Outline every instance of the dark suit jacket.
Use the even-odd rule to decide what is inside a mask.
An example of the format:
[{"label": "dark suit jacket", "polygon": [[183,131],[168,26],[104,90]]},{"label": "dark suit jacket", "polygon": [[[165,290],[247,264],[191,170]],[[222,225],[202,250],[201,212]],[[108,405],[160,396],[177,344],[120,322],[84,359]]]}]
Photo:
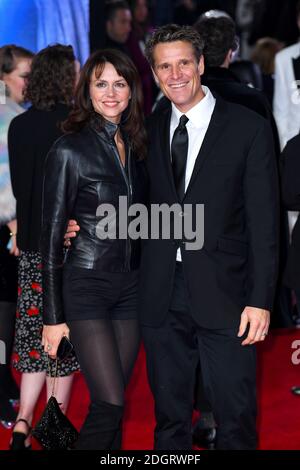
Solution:
[{"label": "dark suit jacket", "polygon": [[[300,135],[297,135],[288,142],[282,153],[282,193],[283,201],[287,209],[293,211],[300,211]],[[294,289],[300,290],[300,219],[299,215],[297,221],[293,229],[291,244],[289,251],[287,263],[284,275],[284,280],[285,284]]]},{"label": "dark suit jacket", "polygon": [[273,116],[271,107],[265,94],[261,91],[255,88],[251,88],[238,80],[232,72],[228,69],[220,67],[206,67],[205,72],[202,78],[202,83],[214,91],[220,96],[227,101],[239,104],[258,113],[258,114],[267,119],[271,127],[273,136],[276,155],[279,156],[280,148],[278,132],[275,120]]},{"label": "dark suit jacket", "polygon": [[[186,249],[185,240],[145,240],[142,252],[140,302],[141,324],[157,327],[167,314],[172,293],[177,247],[182,249],[183,268],[189,293],[192,314],[200,326],[210,328],[232,328],[238,326],[243,308],[249,306],[271,309],[276,285],[278,237],[278,190],[276,166],[270,128],[267,122],[256,114],[238,105],[227,103],[218,97],[214,112],[194,167],[193,173],[183,203],[188,204],[204,204],[204,246],[201,250],[191,251]],[[150,203],[171,205],[178,202],[172,174],[169,145],[169,126],[171,111],[170,107],[149,119],[149,155],[147,160],[150,179]]]},{"label": "dark suit jacket", "polygon": [[70,110],[65,104],[58,104],[50,111],[39,110],[33,107],[30,108],[25,112],[13,119],[10,125],[8,136],[8,141],[11,177],[13,192],[17,202],[17,216],[18,226],[17,241],[18,247],[22,250],[39,251],[39,246],[41,231],[42,193],[44,163],[48,152],[53,144],[62,134],[60,127],[61,122],[67,118]]}]

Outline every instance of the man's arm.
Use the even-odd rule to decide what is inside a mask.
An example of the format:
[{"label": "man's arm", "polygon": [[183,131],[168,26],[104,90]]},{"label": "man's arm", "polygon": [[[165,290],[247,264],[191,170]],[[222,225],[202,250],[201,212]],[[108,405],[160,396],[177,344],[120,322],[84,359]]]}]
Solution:
[{"label": "man's arm", "polygon": [[260,120],[259,127],[248,153],[244,181],[244,190],[246,217],[249,245],[247,291],[247,305],[242,314],[238,336],[244,335],[248,324],[250,324],[248,335],[242,344],[247,345],[264,339],[268,330],[270,321],[270,312],[272,308],[276,285],[278,261],[279,217],[279,195],[277,169],[271,131],[267,122]]}]

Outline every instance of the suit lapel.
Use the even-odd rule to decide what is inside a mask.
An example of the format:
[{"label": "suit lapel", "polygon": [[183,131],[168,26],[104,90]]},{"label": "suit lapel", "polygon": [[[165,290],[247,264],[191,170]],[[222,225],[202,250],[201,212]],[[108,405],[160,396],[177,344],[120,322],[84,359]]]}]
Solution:
[{"label": "suit lapel", "polygon": [[168,178],[172,188],[172,190],[177,199],[178,198],[175,186],[171,162],[170,145],[170,125],[171,115],[172,109],[170,104],[167,109],[163,111],[160,117],[159,122],[160,143],[161,147],[161,153],[166,171]]},{"label": "suit lapel", "polygon": [[223,132],[225,126],[226,120],[226,114],[227,105],[225,101],[218,97],[217,96],[215,107],[206,133],[202,144],[195,163],[191,178],[184,197],[185,198],[190,190],[195,181],[198,174],[201,170],[206,160],[212,151],[216,143],[219,139]]}]

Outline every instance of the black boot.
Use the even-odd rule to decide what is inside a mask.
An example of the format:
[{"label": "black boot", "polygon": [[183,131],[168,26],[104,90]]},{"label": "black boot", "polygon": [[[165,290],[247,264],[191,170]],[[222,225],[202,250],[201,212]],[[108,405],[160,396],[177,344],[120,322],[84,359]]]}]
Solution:
[{"label": "black boot", "polygon": [[111,450],[121,450],[122,448],[122,420],[116,433],[115,436],[114,440],[111,446]]},{"label": "black boot", "polygon": [[91,403],[87,417],[80,432],[79,438],[75,446],[75,450],[111,450],[116,444],[115,440],[119,432],[123,413],[123,407],[104,402],[100,402],[96,403]]}]

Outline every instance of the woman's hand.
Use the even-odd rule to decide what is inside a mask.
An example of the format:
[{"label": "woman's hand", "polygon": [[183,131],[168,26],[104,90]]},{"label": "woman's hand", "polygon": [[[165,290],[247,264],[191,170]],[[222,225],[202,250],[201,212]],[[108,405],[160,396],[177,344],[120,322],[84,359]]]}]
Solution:
[{"label": "woman's hand", "polygon": [[16,235],[12,234],[14,235],[11,235],[11,245],[10,254],[11,254],[17,257],[18,255],[19,257],[19,248],[18,250],[16,239]]},{"label": "woman's hand", "polygon": [[70,247],[71,245],[70,237],[71,238],[75,238],[77,235],[77,233],[80,229],[79,225],[78,225],[76,220],[71,220],[73,219],[69,220],[67,230],[64,236],[64,246],[66,247]]},{"label": "woman's hand", "polygon": [[42,335],[42,345],[44,346],[44,350],[52,359],[56,359],[56,357],[58,346],[63,336],[67,336],[69,339],[69,329],[66,323],[54,325],[44,325]]},{"label": "woman's hand", "polygon": [[17,230],[17,220],[15,219],[10,222],[7,225],[11,233],[11,245],[10,254],[14,255],[15,256],[19,256],[19,250],[17,246],[16,238]]}]

